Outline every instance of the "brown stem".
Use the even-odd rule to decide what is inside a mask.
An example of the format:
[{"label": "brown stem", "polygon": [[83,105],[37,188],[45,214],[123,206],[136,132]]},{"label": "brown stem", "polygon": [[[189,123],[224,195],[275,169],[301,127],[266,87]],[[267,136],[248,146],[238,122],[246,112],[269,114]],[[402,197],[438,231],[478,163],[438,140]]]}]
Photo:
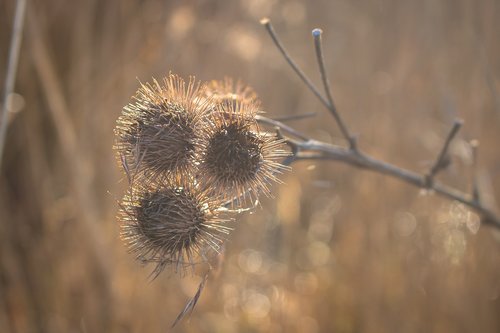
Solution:
[{"label": "brown stem", "polygon": [[484,223],[500,229],[500,216],[485,206],[479,199],[479,193],[475,179],[472,195],[468,194],[439,182],[434,182],[434,177],[445,165],[445,159],[450,143],[462,125],[462,121],[456,120],[434,165],[427,175],[422,175],[376,159],[362,152],[357,148],[355,137],[350,134],[339,115],[334,105],[330,90],[330,84],[327,78],[322,51],[321,38],[321,29],[313,29],[317,58],[327,98],[325,99],[307,76],[301,71],[285,49],[273,29],[269,19],[264,19],[260,21],[266,28],[274,42],[286,60],[307,86],[318,98],[334,117],[350,145],[349,149],[310,139],[298,131],[278,121],[259,116],[258,121],[278,129],[278,134],[281,130],[295,138],[285,138],[287,143],[292,149],[292,156],[285,161],[289,164],[301,160],[333,160],[393,177],[420,188],[429,189],[442,196],[452,200],[456,200],[471,208],[481,216]]},{"label": "brown stem", "polygon": [[463,120],[456,119],[451,130],[450,131],[438,157],[435,163],[430,170],[427,176],[427,180],[429,184],[431,184],[436,174],[441,170],[445,168],[447,164],[446,161],[449,146],[451,142],[463,124]]},{"label": "brown stem", "polygon": [[[484,223],[500,229],[500,217],[472,196],[459,190],[436,181],[429,184],[426,175],[421,175],[417,173],[374,158],[358,150],[354,150],[311,139],[301,141],[289,138],[286,138],[286,142],[293,147],[294,157],[290,162],[305,160],[332,160],[347,164],[356,167],[369,170],[395,178],[420,188],[432,190],[439,195],[452,200],[456,200],[471,208],[481,216]],[[272,121],[273,125],[281,128],[279,121]]]},{"label": "brown stem", "polygon": [[328,109],[334,118],[341,131],[343,136],[348,142],[351,149],[356,150],[356,137],[350,133],[335,106],[331,92],[330,82],[329,82],[325,67],[323,54],[322,47],[322,38],[321,40],[322,30],[320,29],[314,29],[312,32],[314,40],[315,47],[319,69],[328,102]]},{"label": "brown stem", "polygon": [[13,91],[15,82],[20,49],[23,32],[26,4],[26,0],[18,0],[16,4],[16,9],[10,46],[4,90],[4,94],[1,107],[0,132],[0,165],[1,165],[7,130],[8,116],[10,108],[9,97]]}]

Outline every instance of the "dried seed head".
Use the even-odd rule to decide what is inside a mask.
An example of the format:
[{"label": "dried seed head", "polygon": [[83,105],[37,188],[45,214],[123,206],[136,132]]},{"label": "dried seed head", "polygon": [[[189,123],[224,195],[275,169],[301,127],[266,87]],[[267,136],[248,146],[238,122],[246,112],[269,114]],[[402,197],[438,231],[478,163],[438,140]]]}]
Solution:
[{"label": "dried seed head", "polygon": [[230,78],[227,77],[220,81],[216,80],[210,81],[207,86],[206,95],[210,97],[216,104],[232,104],[236,103],[251,104],[261,104],[254,90],[250,87],[243,84],[242,82],[238,81],[236,83]]},{"label": "dried seed head", "polygon": [[207,260],[211,254],[218,253],[222,245],[225,236],[231,230],[225,224],[228,220],[220,217],[219,212],[221,202],[214,200],[204,192],[187,183],[168,184],[164,183],[159,186],[150,185],[131,189],[122,201],[120,210],[121,234],[131,252],[136,253],[137,259],[145,263],[152,263],[157,264],[152,274],[155,277],[167,267],[173,267],[176,272],[183,273],[188,267]]},{"label": "dried seed head", "polygon": [[164,178],[170,176],[178,176],[186,173],[194,164],[199,143],[203,136],[203,120],[212,102],[202,96],[204,88],[191,77],[188,83],[178,76],[171,74],[160,83],[155,80],[150,84],[143,84],[136,94],[134,102],[126,106],[118,120],[115,130],[116,139],[115,148],[122,163],[126,163],[129,172],[133,174],[139,172],[145,174],[149,179]]},{"label": "dried seed head", "polygon": [[284,143],[273,135],[261,132],[255,119],[257,108],[255,104],[242,103],[220,104],[216,112],[211,113],[212,118],[208,139],[205,143],[204,152],[200,166],[200,173],[205,184],[210,184],[214,192],[228,200],[235,199],[236,204],[245,203],[248,196],[253,202],[261,191],[266,195],[270,194],[268,184],[272,181],[278,181],[276,174],[281,172],[285,167],[276,160],[289,155],[283,148]]}]

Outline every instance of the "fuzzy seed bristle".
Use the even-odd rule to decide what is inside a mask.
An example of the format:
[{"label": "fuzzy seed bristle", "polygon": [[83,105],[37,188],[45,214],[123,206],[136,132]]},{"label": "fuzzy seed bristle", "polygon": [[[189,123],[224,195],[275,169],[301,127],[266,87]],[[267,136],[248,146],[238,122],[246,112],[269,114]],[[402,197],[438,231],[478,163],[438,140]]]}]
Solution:
[{"label": "fuzzy seed bristle", "polygon": [[260,102],[257,95],[254,90],[250,87],[244,84],[240,81],[235,82],[230,78],[227,77],[222,80],[213,80],[208,83],[206,91],[206,95],[212,98],[213,102],[217,104],[228,104],[241,103],[258,105]]},{"label": "fuzzy seed bristle", "polygon": [[136,253],[137,259],[145,263],[152,263],[156,264],[153,274],[154,278],[167,267],[173,267],[176,272],[183,272],[189,267],[197,263],[206,261],[209,254],[219,252],[225,236],[230,229],[224,224],[228,221],[219,216],[218,209],[221,203],[214,200],[203,191],[198,189],[187,183],[167,184],[163,183],[153,186],[149,185],[138,188],[131,189],[122,201],[120,215],[122,237],[127,244],[131,252]]},{"label": "fuzzy seed bristle", "polygon": [[249,198],[253,204],[261,193],[270,196],[269,184],[277,180],[277,174],[286,169],[278,160],[289,155],[283,148],[284,141],[259,129],[256,116],[259,112],[259,102],[255,93],[239,82],[234,84],[232,80],[212,81],[208,86],[198,83],[192,78],[187,82],[175,75],[171,74],[160,83],[155,80],[150,84],[142,84],[135,96],[135,102],[128,104],[119,118],[115,130],[116,139],[114,147],[129,180],[129,190],[121,202],[119,217],[122,238],[139,261],[156,265],[152,274],[156,278],[166,267],[172,267],[178,272],[184,272],[188,267],[210,260],[213,254],[218,253],[230,229],[225,225],[229,220],[220,216],[232,212],[226,208],[228,201],[232,206],[243,210]]},{"label": "fuzzy seed bristle", "polygon": [[246,203],[247,196],[252,201],[257,198],[260,192],[270,196],[269,183],[278,180],[275,175],[285,169],[277,160],[289,155],[283,148],[283,141],[261,132],[254,117],[257,109],[256,104],[236,103],[234,104],[223,104],[219,106],[218,111],[211,114],[213,118],[212,125],[209,131],[209,136],[204,148],[204,152],[200,166],[201,174],[205,183],[210,184],[214,192],[228,200],[236,199],[237,204]]},{"label": "fuzzy seed bristle", "polygon": [[212,102],[202,97],[203,91],[193,77],[187,83],[180,77],[170,74],[161,84],[154,79],[153,84],[143,84],[136,94],[134,103],[127,105],[119,118],[115,129],[116,139],[115,149],[121,159],[125,158],[126,163],[134,174],[141,173],[152,179],[176,176],[186,173],[192,167],[195,162],[197,151],[203,136],[203,120]]}]

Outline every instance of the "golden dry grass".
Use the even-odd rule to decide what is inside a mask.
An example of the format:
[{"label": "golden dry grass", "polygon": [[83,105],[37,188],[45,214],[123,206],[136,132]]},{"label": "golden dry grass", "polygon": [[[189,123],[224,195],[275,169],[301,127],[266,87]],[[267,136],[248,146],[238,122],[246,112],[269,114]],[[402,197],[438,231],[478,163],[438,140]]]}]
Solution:
[{"label": "golden dry grass", "polygon": [[[367,2],[258,0],[169,2],[161,1],[96,1],[32,0],[29,4],[16,86],[18,113],[11,119],[0,179],[0,332],[165,332],[196,288],[201,277],[180,278],[164,274],[150,284],[147,279],[152,267],[142,269],[121,243],[115,217],[127,183],[116,164],[112,149],[115,121],[141,82],[173,72],[206,80],[230,76],[244,80],[255,89],[270,117],[318,111],[317,117],[292,124],[317,139],[341,144],[341,136],[330,116],[292,73],[258,22],[262,16],[269,16],[289,49],[306,72],[319,82],[310,30],[321,26],[334,99],[350,128],[360,135],[359,143],[368,153],[415,171],[425,172],[435,158],[455,116],[465,119],[465,124],[452,146],[453,165],[439,178],[464,190],[470,189],[471,171],[467,140],[479,138],[479,179],[485,194],[500,197],[500,100],[499,93],[500,61],[500,4],[494,0],[371,1]],[[418,191],[403,183],[333,162],[299,163],[284,177],[285,185],[273,186],[274,199],[264,200],[261,208],[238,219],[218,275],[210,278],[191,319],[178,325],[178,332],[500,332],[500,237],[487,227],[476,230],[475,219],[461,206]],[[4,75],[15,1],[0,2],[0,79]]]}]

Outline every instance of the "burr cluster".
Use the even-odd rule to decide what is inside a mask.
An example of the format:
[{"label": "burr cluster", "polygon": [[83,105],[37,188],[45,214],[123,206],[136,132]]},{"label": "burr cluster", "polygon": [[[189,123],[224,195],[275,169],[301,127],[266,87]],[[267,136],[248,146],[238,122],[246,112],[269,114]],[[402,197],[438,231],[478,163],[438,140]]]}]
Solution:
[{"label": "burr cluster", "polygon": [[131,103],[125,106],[115,128],[115,149],[118,160],[129,180],[129,188],[120,204],[119,220],[122,238],[132,253],[143,263],[153,263],[155,267],[153,272],[154,278],[169,266],[181,273],[189,267],[208,260],[219,253],[231,230],[228,224],[233,215],[256,203],[261,194],[270,196],[270,183],[279,181],[276,176],[286,169],[279,161],[288,154],[284,149],[284,142],[274,134],[263,131],[257,123],[256,116],[260,112],[260,103],[254,91],[246,86],[228,79],[206,83],[197,82],[192,76],[187,82],[177,75],[171,74],[160,82],[154,79],[152,83],[142,84]]}]

